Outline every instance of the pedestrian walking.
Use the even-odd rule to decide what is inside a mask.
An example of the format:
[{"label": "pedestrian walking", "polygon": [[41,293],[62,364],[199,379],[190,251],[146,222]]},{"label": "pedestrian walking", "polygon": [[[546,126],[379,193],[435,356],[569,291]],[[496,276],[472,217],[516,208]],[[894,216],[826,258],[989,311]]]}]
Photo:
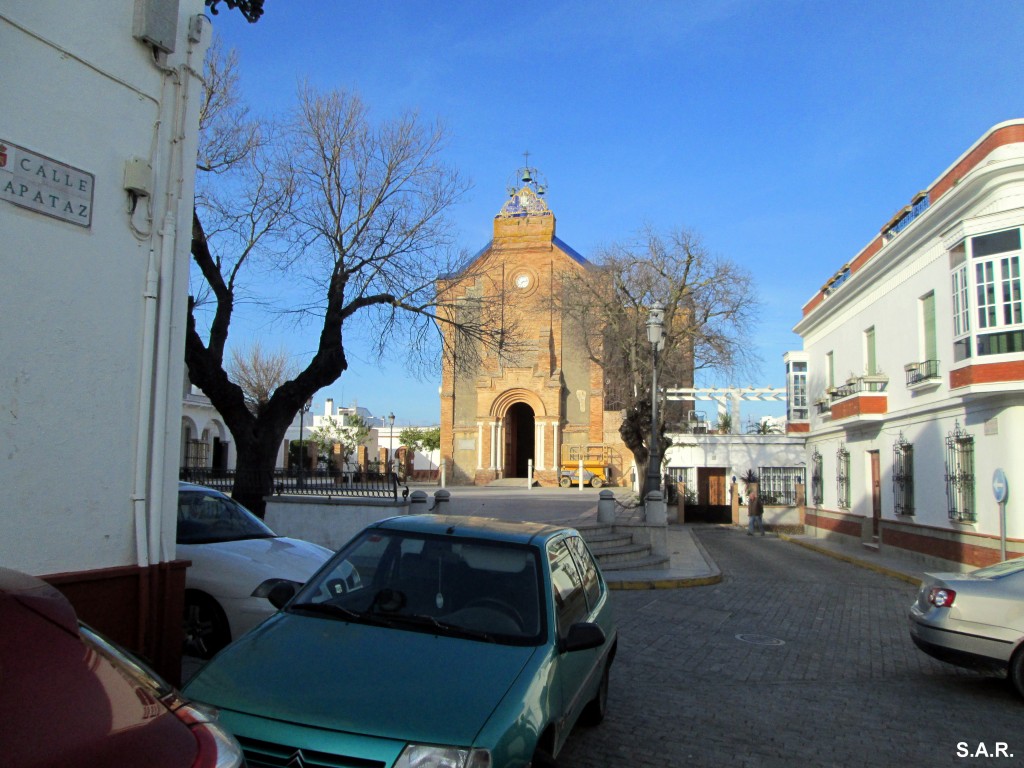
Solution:
[{"label": "pedestrian walking", "polygon": [[750,491],[748,506],[748,530],[747,535],[753,535],[755,527],[759,530],[761,536],[764,536],[763,513],[763,505],[758,490],[755,485]]}]

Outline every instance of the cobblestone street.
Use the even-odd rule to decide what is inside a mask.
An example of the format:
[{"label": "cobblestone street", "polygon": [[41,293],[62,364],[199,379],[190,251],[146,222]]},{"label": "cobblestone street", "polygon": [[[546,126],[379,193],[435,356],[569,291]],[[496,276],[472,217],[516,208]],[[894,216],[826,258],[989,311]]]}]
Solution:
[{"label": "cobblestone street", "polygon": [[[697,537],[725,575],[720,584],[686,589],[612,592],[620,623],[620,649],[612,674],[610,713],[601,727],[576,729],[562,753],[561,768],[701,766],[932,766],[985,764],[1024,765],[1024,703],[1004,680],[958,669],[934,660],[917,650],[909,638],[906,615],[917,589],[908,584],[804,549],[773,537],[748,537],[734,528],[698,527]],[[1006,744],[1007,757],[963,757],[964,749],[976,754],[980,745],[994,756],[1000,742]]]}]

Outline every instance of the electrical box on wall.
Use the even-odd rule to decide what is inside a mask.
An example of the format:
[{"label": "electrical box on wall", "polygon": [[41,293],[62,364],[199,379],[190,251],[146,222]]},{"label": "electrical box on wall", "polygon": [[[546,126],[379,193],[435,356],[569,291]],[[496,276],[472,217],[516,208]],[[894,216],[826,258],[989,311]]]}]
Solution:
[{"label": "electrical box on wall", "polygon": [[157,48],[166,53],[172,53],[175,49],[179,11],[179,0],[136,0],[135,8],[133,34],[135,38]]},{"label": "electrical box on wall", "polygon": [[124,189],[139,197],[151,196],[152,178],[152,168],[148,161],[139,157],[132,157],[126,160],[124,178]]}]

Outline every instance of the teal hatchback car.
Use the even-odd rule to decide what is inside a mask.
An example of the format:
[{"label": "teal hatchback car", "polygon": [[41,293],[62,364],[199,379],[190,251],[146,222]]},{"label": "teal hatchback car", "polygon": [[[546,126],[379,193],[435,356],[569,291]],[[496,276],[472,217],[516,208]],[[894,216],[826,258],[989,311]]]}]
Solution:
[{"label": "teal hatchback car", "polygon": [[284,583],[270,598],[283,609],[211,660],[184,688],[189,697],[218,707],[221,721],[239,739],[249,766],[350,766],[389,768],[505,768],[552,765],[575,722],[600,723],[607,707],[609,671],[617,649],[617,633],[603,576],[580,534],[571,528],[466,517],[421,515],[391,518],[369,526],[333,556],[296,594]]}]

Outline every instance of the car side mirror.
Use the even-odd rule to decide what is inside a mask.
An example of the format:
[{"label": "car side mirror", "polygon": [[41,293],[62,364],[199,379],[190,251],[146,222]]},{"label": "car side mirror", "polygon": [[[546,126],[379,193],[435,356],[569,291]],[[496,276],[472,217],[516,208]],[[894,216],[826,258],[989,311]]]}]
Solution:
[{"label": "car side mirror", "polygon": [[572,625],[569,629],[568,633],[561,646],[563,652],[572,652],[586,650],[599,647],[605,643],[606,639],[605,634],[599,625],[588,622],[580,622]]},{"label": "car side mirror", "polygon": [[286,581],[281,581],[274,585],[267,595],[267,599],[275,608],[279,609],[283,608],[296,593],[296,588],[294,584]]}]

